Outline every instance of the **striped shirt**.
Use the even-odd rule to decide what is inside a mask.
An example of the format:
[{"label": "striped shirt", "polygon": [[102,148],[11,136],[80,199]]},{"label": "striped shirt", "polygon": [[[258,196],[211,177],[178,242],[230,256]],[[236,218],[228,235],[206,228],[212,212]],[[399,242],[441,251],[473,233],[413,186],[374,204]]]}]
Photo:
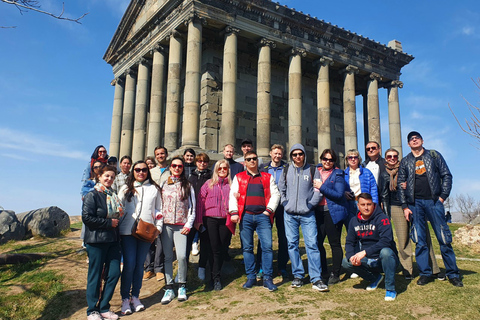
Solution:
[{"label": "striped shirt", "polygon": [[245,208],[245,212],[251,214],[261,214],[266,210],[266,206],[265,195],[260,172],[256,175],[252,176],[248,184],[246,195]]}]

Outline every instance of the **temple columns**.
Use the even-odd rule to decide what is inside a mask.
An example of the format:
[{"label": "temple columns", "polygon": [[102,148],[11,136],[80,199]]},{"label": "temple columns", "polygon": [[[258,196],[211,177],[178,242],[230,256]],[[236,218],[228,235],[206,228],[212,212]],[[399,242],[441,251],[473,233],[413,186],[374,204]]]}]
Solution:
[{"label": "temple columns", "polygon": [[258,156],[263,157],[268,157],[270,149],[271,125],[271,48],[275,48],[275,42],[263,38],[260,42],[258,65],[257,88],[257,148]]},{"label": "temple columns", "polygon": [[119,158],[120,154],[120,146],[122,127],[122,123],[123,103],[124,99],[125,83],[123,79],[117,78],[115,81],[115,88],[113,109],[112,116],[111,135],[110,140],[109,155]]},{"label": "temple columns", "polygon": [[379,74],[371,73],[370,78],[367,85],[367,94],[368,126],[368,141],[365,141],[365,145],[369,141],[375,141],[381,145],[380,119],[379,105],[378,90],[378,81],[382,79]]},{"label": "temple columns", "polygon": [[170,35],[170,39],[168,69],[167,90],[166,105],[164,145],[168,150],[172,150],[177,149],[178,136],[179,130],[180,108],[181,90],[180,86],[181,76],[182,46],[182,40],[179,32],[173,31]]},{"label": "temple columns", "polygon": [[220,130],[220,148],[227,144],[235,145],[235,140],[236,100],[237,72],[237,33],[241,30],[231,27],[227,27],[226,30],[223,59],[223,86],[222,109],[222,114]]},{"label": "temple columns", "polygon": [[402,88],[404,84],[400,81],[396,80],[392,81],[390,86],[388,89],[388,107],[389,127],[390,147],[395,149],[399,152],[399,156],[401,159],[403,155],[402,148],[402,137],[401,133],[400,112],[399,102],[398,87]]},{"label": "temple columns", "polygon": [[201,63],[202,41],[202,20],[194,16],[188,20],[188,26],[187,48],[186,71],[184,96],[183,122],[182,129],[182,147],[199,147],[199,115],[200,97]]},{"label": "temple columns", "polygon": [[162,135],[162,131],[163,105],[165,73],[165,51],[163,47],[157,45],[153,51],[153,60],[151,78],[150,114],[149,116],[146,155],[153,155],[154,147],[161,145]]},{"label": "temple columns", "polygon": [[123,110],[122,125],[121,137],[120,152],[119,157],[123,157],[125,155],[132,155],[133,129],[135,101],[136,79],[133,70],[129,69],[126,73],[126,79]]},{"label": "temple columns", "polygon": [[331,148],[331,137],[330,114],[330,93],[329,66],[333,64],[333,59],[326,57],[319,58],[319,66],[317,82],[317,121],[318,153],[320,154],[325,148]]},{"label": "temple columns", "polygon": [[356,112],[355,97],[355,73],[358,73],[358,68],[350,65],[346,67],[344,75],[343,103],[344,111],[344,138],[345,152],[351,149],[358,149],[357,136]]},{"label": "temple columns", "polygon": [[295,144],[302,143],[302,81],[301,58],[306,55],[305,49],[296,48],[292,49],[289,64],[289,69],[288,82],[289,87],[288,102],[288,120],[289,144],[286,150],[288,150]]},{"label": "temple columns", "polygon": [[133,142],[132,159],[134,163],[145,158],[146,137],[147,110],[149,99],[150,69],[149,63],[146,59],[142,58],[139,63],[138,70],[137,85],[135,109]]}]

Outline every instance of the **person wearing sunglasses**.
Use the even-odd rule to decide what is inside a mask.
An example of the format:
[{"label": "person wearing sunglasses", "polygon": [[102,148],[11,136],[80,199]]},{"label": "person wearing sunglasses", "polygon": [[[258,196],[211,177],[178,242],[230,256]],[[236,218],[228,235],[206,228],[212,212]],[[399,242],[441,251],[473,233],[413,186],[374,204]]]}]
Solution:
[{"label": "person wearing sunglasses", "polygon": [[120,225],[120,232],[122,248],[123,262],[123,267],[120,290],[122,301],[121,311],[123,315],[131,314],[133,311],[138,312],[144,310],[145,306],[140,302],[139,298],[142,282],[144,263],[151,244],[148,242],[140,240],[132,236],[132,228],[136,219],[139,218],[148,223],[154,224],[161,233],[163,221],[161,213],[161,207],[162,203],[160,187],[152,180],[150,170],[145,162],[142,160],[135,163],[128,177],[125,185],[120,188],[119,194],[119,198],[125,209],[125,213]]},{"label": "person wearing sunglasses", "polygon": [[375,141],[369,141],[366,145],[365,149],[366,155],[366,159],[361,165],[371,171],[374,177],[377,184],[378,189],[379,203],[382,203],[381,194],[381,186],[383,186],[383,182],[381,180],[385,171],[385,159],[381,155],[381,148],[379,143]]},{"label": "person wearing sunglasses", "polygon": [[[406,280],[413,280],[413,256],[411,242],[409,237],[410,233],[411,223],[405,219],[400,200],[398,196],[397,185],[398,171],[400,164],[399,157],[399,153],[396,149],[390,148],[385,152],[385,171],[382,178],[383,183],[382,190],[382,203],[384,211],[391,220],[395,227],[400,262],[403,268],[403,275]],[[426,228],[427,237],[427,241],[433,273],[438,278],[439,276],[445,278],[440,274],[440,270],[437,263],[433,249],[429,230]]]},{"label": "person wearing sunglasses", "polygon": [[185,176],[184,165],[184,159],[180,156],[176,156],[171,161],[169,168],[171,175],[160,185],[162,189],[162,213],[164,221],[161,237],[165,259],[165,292],[161,302],[163,304],[168,304],[175,298],[173,273],[174,249],[178,263],[178,301],[187,301],[186,289],[187,271],[187,236],[192,228],[195,220],[195,212],[196,200],[194,190],[191,184]]},{"label": "person wearing sunglasses", "polygon": [[246,170],[237,174],[234,178],[230,189],[229,200],[229,213],[231,216],[231,222],[240,224],[240,234],[247,280],[243,287],[245,289],[251,289],[257,282],[255,269],[254,242],[254,233],[256,230],[262,250],[263,286],[270,291],[274,291],[278,289],[273,283],[273,261],[272,238],[272,226],[274,214],[280,199],[280,195],[273,176],[268,173],[258,171],[258,157],[255,151],[247,151],[244,158]]},{"label": "person wearing sunglasses", "polygon": [[107,151],[105,147],[102,145],[98,145],[94,150],[91,156],[91,159],[89,163],[85,169],[83,173],[82,180],[82,184],[91,177],[91,169],[93,165],[94,162],[99,161],[103,163],[105,165],[107,165],[108,157]]},{"label": "person wearing sunglasses", "polygon": [[[451,244],[452,240],[452,234],[445,220],[445,211],[443,203],[449,195],[452,187],[452,175],[443,156],[437,150],[428,150],[423,147],[423,139],[419,132],[413,131],[408,134],[407,139],[411,152],[402,160],[398,171],[397,188],[405,219],[412,222],[412,239],[416,244],[415,256],[420,272],[420,276],[417,282],[418,285],[424,285],[434,280],[432,269],[429,264],[429,252],[427,240],[428,220],[431,224],[439,244],[448,279],[455,287],[464,287],[456,262],[456,257]],[[400,187],[406,182],[406,189]]]},{"label": "person wearing sunglasses", "polygon": [[[196,169],[191,174],[188,179],[194,190],[196,198],[196,222],[193,228],[188,235],[187,250],[187,256],[189,256],[191,249],[193,254],[196,255],[200,254],[198,265],[198,278],[203,281],[205,278],[205,272],[207,263],[209,260],[210,251],[209,238],[205,232],[205,227],[202,227],[201,218],[198,217],[198,212],[200,204],[199,198],[200,194],[200,190],[207,180],[209,180],[212,176],[212,172],[208,167],[210,160],[209,156],[205,153],[201,153],[195,157],[195,161]],[[198,251],[198,242],[199,238],[201,243],[200,252]],[[197,248],[196,254],[193,252],[195,247]]]},{"label": "person wearing sunglasses", "polygon": [[[213,284],[213,289],[217,291],[222,290],[221,275],[220,274],[224,260],[224,254],[227,250],[230,243],[231,237],[235,230],[235,224],[231,222],[230,216],[228,214],[228,203],[231,180],[229,174],[229,165],[227,161],[222,159],[215,164],[214,171],[211,179],[207,180],[203,185],[199,193],[196,218],[196,226],[204,226],[206,230],[202,234],[208,235],[208,242],[212,252],[208,252],[211,268],[211,277]],[[204,240],[202,237],[201,250],[204,246]],[[203,252],[199,253],[202,257]]]},{"label": "person wearing sunglasses", "polygon": [[328,287],[323,281],[321,275],[322,268],[320,254],[317,242],[317,228],[315,216],[315,207],[320,201],[322,196],[318,189],[314,190],[313,181],[320,178],[320,173],[315,167],[307,163],[304,145],[296,144],[290,148],[290,163],[280,178],[279,183],[282,204],[285,209],[285,213],[284,217],[289,256],[291,261],[292,273],[294,278],[291,284],[292,288],[297,288],[302,287],[305,273],[299,247],[300,229],[301,226],[308,259],[308,272],[312,285],[312,289],[324,292],[328,291]]},{"label": "person wearing sunglasses", "polygon": [[[320,252],[322,271],[322,277],[329,286],[340,282],[341,267],[343,256],[343,251],[341,241],[342,228],[344,221],[348,216],[348,205],[344,195],[346,186],[344,175],[344,171],[335,167],[337,156],[333,149],[325,149],[320,156],[321,163],[317,166],[321,179],[314,181],[314,187],[320,190],[324,197],[320,201],[316,208],[315,213],[318,234],[317,238],[318,246]],[[326,253],[324,246],[324,241],[327,236],[332,253],[332,267],[330,275],[328,271]]]}]

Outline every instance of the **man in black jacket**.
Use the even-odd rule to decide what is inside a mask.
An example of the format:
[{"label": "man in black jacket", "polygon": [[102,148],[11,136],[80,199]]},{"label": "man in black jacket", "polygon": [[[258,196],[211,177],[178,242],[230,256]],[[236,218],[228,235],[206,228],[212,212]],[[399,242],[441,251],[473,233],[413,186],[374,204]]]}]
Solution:
[{"label": "man in black jacket", "polygon": [[389,218],[383,212],[379,206],[374,203],[370,194],[366,193],[361,193],[358,197],[358,205],[359,211],[356,217],[352,218],[349,224],[345,246],[346,256],[341,265],[349,272],[355,273],[364,279],[372,283],[365,289],[369,291],[375,290],[383,279],[381,272],[385,274],[386,301],[392,301],[396,299],[395,282],[395,274],[399,264],[396,247]]},{"label": "man in black jacket", "polygon": [[[436,151],[423,149],[423,139],[419,132],[413,131],[407,135],[408,142],[411,152],[401,162],[398,173],[398,191],[405,217],[409,222],[413,217],[412,239],[416,244],[416,261],[421,273],[417,285],[424,285],[433,280],[432,275],[432,270],[429,264],[429,251],[426,239],[427,235],[427,220],[430,221],[440,246],[443,261],[446,268],[446,274],[453,286],[463,287],[456,261],[455,254],[451,245],[452,239],[452,234],[445,220],[445,212],[443,203],[449,195],[452,187],[452,175],[442,155]],[[406,182],[406,189],[401,187]]]}]

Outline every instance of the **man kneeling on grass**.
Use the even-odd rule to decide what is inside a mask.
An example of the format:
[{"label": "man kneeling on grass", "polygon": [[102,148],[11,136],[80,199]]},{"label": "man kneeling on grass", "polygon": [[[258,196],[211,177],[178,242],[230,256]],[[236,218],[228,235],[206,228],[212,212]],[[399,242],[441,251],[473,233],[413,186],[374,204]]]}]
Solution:
[{"label": "man kneeling on grass", "polygon": [[347,257],[343,259],[342,266],[349,272],[355,273],[364,279],[371,282],[366,289],[367,291],[375,290],[384,278],[381,272],[385,274],[386,301],[392,301],[396,299],[395,282],[395,274],[399,264],[395,241],[394,243],[392,229],[389,218],[384,214],[379,205],[373,203],[371,195],[367,193],[361,193],[358,197],[358,203],[359,211],[355,217],[350,220],[345,247]]}]

